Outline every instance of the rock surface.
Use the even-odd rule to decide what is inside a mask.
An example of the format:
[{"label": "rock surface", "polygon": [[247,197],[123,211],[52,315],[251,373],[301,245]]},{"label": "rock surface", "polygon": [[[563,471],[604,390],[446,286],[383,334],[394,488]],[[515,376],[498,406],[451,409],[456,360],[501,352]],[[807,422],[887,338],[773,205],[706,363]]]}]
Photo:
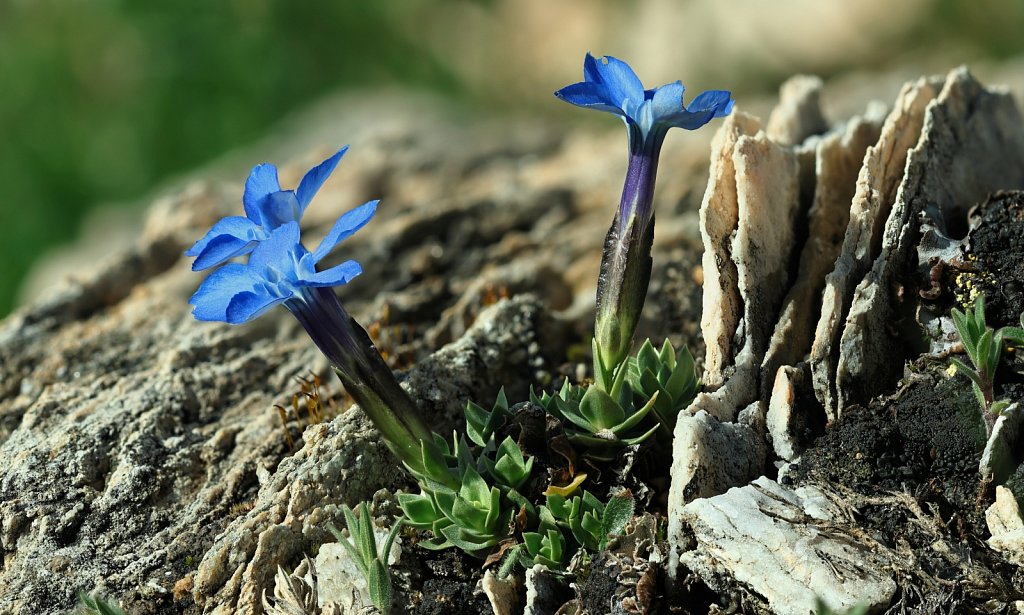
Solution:
[{"label": "rock surface", "polygon": [[815,611],[815,597],[820,597],[831,609],[842,610],[866,602],[873,610],[888,606],[897,586],[885,572],[888,562],[873,549],[870,539],[858,535],[855,529],[842,523],[840,513],[821,492],[809,487],[791,491],[763,477],[749,485],[712,498],[695,500],[683,508],[682,516],[693,532],[696,548],[681,555],[680,563],[698,574],[713,589],[724,591],[738,585],[766,602],[770,612],[780,615],[804,615]]}]

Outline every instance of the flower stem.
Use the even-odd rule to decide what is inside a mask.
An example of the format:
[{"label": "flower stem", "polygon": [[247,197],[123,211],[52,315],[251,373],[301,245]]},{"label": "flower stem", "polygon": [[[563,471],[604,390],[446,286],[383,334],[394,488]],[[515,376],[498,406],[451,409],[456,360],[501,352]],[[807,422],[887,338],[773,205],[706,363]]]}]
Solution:
[{"label": "flower stem", "polygon": [[[309,287],[300,299],[289,300],[285,305],[299,321],[321,351],[331,362],[334,370],[348,392],[368,416],[380,432],[387,447],[415,473],[426,476],[443,485],[456,489],[459,483],[449,472],[436,470],[446,467],[443,455],[434,442],[433,434],[423,421],[413,401],[400,385],[363,328],[349,316],[330,288]],[[432,458],[435,463],[424,463],[424,454]]]}]

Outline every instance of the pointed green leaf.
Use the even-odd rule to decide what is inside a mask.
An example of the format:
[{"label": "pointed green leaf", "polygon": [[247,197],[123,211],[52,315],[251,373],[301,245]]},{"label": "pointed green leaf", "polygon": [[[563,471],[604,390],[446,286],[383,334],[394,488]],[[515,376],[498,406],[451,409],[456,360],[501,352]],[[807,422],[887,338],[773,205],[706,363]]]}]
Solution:
[{"label": "pointed green leaf", "polygon": [[405,514],[409,521],[410,525],[419,529],[427,527],[439,518],[440,514],[435,508],[430,498],[424,495],[404,494],[398,494],[399,506]]},{"label": "pointed green leaf", "polygon": [[974,309],[974,319],[980,330],[986,329],[985,306],[985,294],[979,293],[976,298]]},{"label": "pointed green leaf", "polygon": [[359,541],[356,545],[360,552],[365,562],[369,562],[377,557],[377,549],[375,537],[373,520],[366,502],[362,502],[358,507],[358,515],[357,528]]},{"label": "pointed green leaf", "polygon": [[625,387],[626,377],[628,373],[628,366],[626,362],[624,362],[615,368],[614,375],[612,382],[611,387],[607,392],[612,398],[617,400],[620,399],[624,392],[628,394],[628,387]]},{"label": "pointed green leaf", "polygon": [[635,427],[647,415],[654,406],[659,396],[659,392],[655,392],[653,396],[646,404],[623,421],[610,429],[615,435],[620,435]]},{"label": "pointed green leaf", "polygon": [[603,541],[601,548],[605,548],[608,536],[621,534],[628,523],[632,519],[635,508],[635,503],[634,499],[629,491],[622,491],[609,499],[602,516],[602,531]]},{"label": "pointed green leaf", "polygon": [[371,602],[377,609],[386,614],[390,612],[392,599],[392,589],[390,576],[386,567],[380,560],[374,560],[371,564],[366,579]]},{"label": "pointed green leaf", "polygon": [[579,413],[595,427],[595,432],[615,426],[625,418],[625,413],[621,406],[607,393],[598,387],[591,386],[587,390],[580,403]]},{"label": "pointed green leaf", "polygon": [[976,382],[972,384],[972,389],[979,404],[980,408],[984,411],[987,407],[987,401],[982,390],[980,386]]},{"label": "pointed green leaf", "polygon": [[404,520],[401,518],[397,518],[394,523],[386,538],[381,552],[379,558],[386,564],[388,563],[393,545],[395,539],[400,529],[404,524]]},{"label": "pointed green leaf", "polygon": [[465,412],[466,426],[466,433],[476,445],[482,447],[486,446],[488,438],[485,433],[485,429],[488,421],[488,412],[481,407],[472,402],[468,402]]},{"label": "pointed green leaf", "polygon": [[343,547],[351,560],[357,567],[364,576],[367,574],[367,566],[357,549],[346,537],[336,530],[335,529],[337,542]]},{"label": "pointed green leaf", "polygon": [[1024,345],[1024,328],[1014,327],[1007,326],[1009,327],[1003,327],[1000,331],[1004,340],[1014,345]]},{"label": "pointed green leaf", "polygon": [[658,429],[662,428],[661,422],[651,428],[646,432],[637,437],[622,439],[621,442],[627,446],[631,446],[643,443],[645,441],[653,435]]},{"label": "pointed green leaf", "polygon": [[646,339],[637,353],[637,364],[640,372],[648,370],[657,373],[661,362],[658,353],[649,339]]},{"label": "pointed green leaf", "polygon": [[521,544],[518,544],[508,550],[502,560],[497,572],[498,579],[505,579],[510,575],[514,567],[518,561],[523,548]]},{"label": "pointed green leaf", "polygon": [[992,330],[986,330],[982,335],[979,341],[977,351],[977,355],[975,362],[979,372],[989,376],[994,370],[991,361],[991,351],[993,344]]},{"label": "pointed green leaf", "polygon": [[1009,407],[1011,401],[1005,400],[998,400],[993,403],[989,409],[991,413],[997,416],[1002,414],[1004,410]]},{"label": "pointed green leaf", "polygon": [[498,537],[491,537],[473,536],[454,525],[443,529],[442,533],[447,542],[456,547],[471,554],[486,549],[495,545],[498,541]]},{"label": "pointed green leaf", "polygon": [[668,339],[665,339],[659,354],[659,361],[661,365],[667,367],[670,371],[674,369],[676,365],[676,353],[672,345]]}]

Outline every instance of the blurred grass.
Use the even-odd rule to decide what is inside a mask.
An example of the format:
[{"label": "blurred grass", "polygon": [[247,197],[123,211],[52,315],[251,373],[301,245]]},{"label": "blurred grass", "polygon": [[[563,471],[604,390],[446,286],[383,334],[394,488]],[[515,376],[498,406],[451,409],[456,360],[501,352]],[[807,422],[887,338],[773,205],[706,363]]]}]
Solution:
[{"label": "blurred grass", "polygon": [[[554,23],[543,0],[106,0],[0,0],[0,215],[0,227],[7,233],[0,245],[0,318],[11,309],[18,287],[31,264],[50,247],[72,240],[88,210],[98,204],[136,201],[169,175],[192,169],[230,149],[256,140],[281,118],[326,93],[340,89],[395,83],[475,100],[499,111],[532,104],[521,91],[551,92],[563,78],[539,88],[535,77],[519,64],[501,61],[524,51],[508,47],[511,43],[548,50],[542,43],[564,36],[570,47],[598,51],[631,32],[623,19],[661,5],[633,0],[599,0],[571,3]],[[726,66],[709,62],[709,71],[748,92],[772,89],[794,70],[812,70],[828,77],[856,67],[871,70],[931,50],[949,50],[965,59],[1010,57],[1024,52],[1024,0],[926,0],[916,27],[898,32],[865,54],[832,64],[797,66],[790,61],[773,69],[757,62]],[[482,8],[488,17],[455,27],[448,22],[454,14]],[[575,10],[596,32],[578,33],[563,19]],[[490,79],[455,72],[476,64]],[[516,15],[525,32],[503,21]],[[465,24],[490,25],[483,35]]]},{"label": "blurred grass", "polygon": [[187,170],[231,148],[259,137],[270,124],[321,94],[338,88],[396,81],[457,94],[461,84],[437,59],[408,39],[399,26],[428,6],[427,0],[328,2],[276,0],[150,0],[133,2],[126,0],[0,0],[0,183],[3,187],[0,224],[7,237],[0,244],[0,317],[9,311],[25,270],[49,247],[72,239],[90,205],[137,198],[168,174]]}]

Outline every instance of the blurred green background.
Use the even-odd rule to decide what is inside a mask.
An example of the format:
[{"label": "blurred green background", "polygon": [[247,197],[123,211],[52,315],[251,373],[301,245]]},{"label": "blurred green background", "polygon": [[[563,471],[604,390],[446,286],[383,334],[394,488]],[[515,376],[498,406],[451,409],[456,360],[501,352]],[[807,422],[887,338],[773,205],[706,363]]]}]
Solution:
[{"label": "blurred green background", "polygon": [[388,85],[430,90],[488,112],[559,113],[549,92],[578,78],[584,51],[622,55],[658,83],[684,76],[691,88],[721,87],[748,94],[770,91],[792,72],[813,71],[826,77],[890,66],[978,61],[998,62],[1024,52],[1024,0],[863,0],[854,4],[805,0],[648,1],[604,0],[339,0],[334,2],[307,0],[0,0],[0,226],[7,236],[0,244],[0,317],[9,312],[28,269],[47,249],[73,239],[89,211],[98,205],[139,203],[160,183],[261,137],[277,122],[327,93]]}]

